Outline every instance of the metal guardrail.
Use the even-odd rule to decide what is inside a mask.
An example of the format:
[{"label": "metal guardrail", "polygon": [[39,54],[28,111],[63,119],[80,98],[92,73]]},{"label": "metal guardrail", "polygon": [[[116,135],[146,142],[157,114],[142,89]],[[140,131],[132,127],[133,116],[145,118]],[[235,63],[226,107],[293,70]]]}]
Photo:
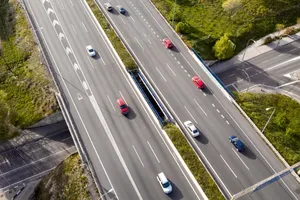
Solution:
[{"label": "metal guardrail", "polygon": [[193,52],[197,57],[203,64],[214,77],[221,85],[228,93],[230,95],[232,96],[230,97],[234,97],[232,93],[231,92],[219,78],[210,68],[211,67],[208,67],[204,61],[196,51],[192,48],[191,49]]}]

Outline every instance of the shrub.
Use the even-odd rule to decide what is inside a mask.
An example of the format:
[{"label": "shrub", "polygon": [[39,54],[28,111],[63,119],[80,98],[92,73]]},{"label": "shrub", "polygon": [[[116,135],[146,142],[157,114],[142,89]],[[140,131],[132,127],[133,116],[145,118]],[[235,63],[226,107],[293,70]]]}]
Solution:
[{"label": "shrub", "polygon": [[229,38],[227,34],[226,34],[218,40],[215,44],[213,48],[214,53],[215,51],[215,55],[218,59],[222,60],[227,59],[233,56],[234,51],[235,47],[235,45]]},{"label": "shrub", "polygon": [[270,36],[269,36],[265,38],[263,44],[265,45],[270,43],[274,41],[274,40],[275,39]]},{"label": "shrub", "polygon": [[190,28],[189,24],[183,22],[179,22],[179,24],[178,22],[175,28],[175,31],[179,33],[185,34],[189,34],[190,32]]}]

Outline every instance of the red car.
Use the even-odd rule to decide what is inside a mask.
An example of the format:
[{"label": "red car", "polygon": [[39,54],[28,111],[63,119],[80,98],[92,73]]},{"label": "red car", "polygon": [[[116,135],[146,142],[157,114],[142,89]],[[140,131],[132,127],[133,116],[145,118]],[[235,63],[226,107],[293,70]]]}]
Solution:
[{"label": "red car", "polygon": [[127,105],[126,104],[123,99],[119,98],[121,99],[117,99],[117,103],[121,112],[123,115],[127,115],[129,110]]},{"label": "red car", "polygon": [[169,48],[173,48],[171,47],[173,46],[171,41],[167,38],[165,38],[164,37],[163,42],[165,46],[165,47],[169,49]]},{"label": "red car", "polygon": [[205,85],[204,84],[202,80],[197,76],[195,76],[192,78],[192,82],[196,85],[198,89],[203,89]]}]

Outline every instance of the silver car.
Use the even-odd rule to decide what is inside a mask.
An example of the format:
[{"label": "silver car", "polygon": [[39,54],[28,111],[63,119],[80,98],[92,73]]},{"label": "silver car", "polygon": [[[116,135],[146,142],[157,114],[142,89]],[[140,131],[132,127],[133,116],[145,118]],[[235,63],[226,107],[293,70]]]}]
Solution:
[{"label": "silver car", "polygon": [[184,124],[189,133],[193,136],[191,137],[196,137],[200,135],[199,131],[198,130],[194,124],[190,121],[186,121],[185,123],[184,121]]}]

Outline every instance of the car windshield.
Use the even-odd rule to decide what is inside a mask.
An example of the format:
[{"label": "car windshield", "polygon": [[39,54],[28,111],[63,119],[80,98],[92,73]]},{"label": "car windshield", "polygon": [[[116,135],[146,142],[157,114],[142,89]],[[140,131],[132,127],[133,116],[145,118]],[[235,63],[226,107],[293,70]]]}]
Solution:
[{"label": "car windshield", "polygon": [[93,49],[89,49],[89,52],[93,52]]},{"label": "car windshield", "polygon": [[163,184],[162,184],[164,188],[166,188],[170,186],[170,184],[171,183],[167,182]]},{"label": "car windshield", "polygon": [[120,108],[123,109],[127,108],[128,107],[124,104],[125,105],[121,105]]},{"label": "car windshield", "polygon": [[195,128],[195,130],[193,130],[193,133],[197,133],[198,132]]}]

